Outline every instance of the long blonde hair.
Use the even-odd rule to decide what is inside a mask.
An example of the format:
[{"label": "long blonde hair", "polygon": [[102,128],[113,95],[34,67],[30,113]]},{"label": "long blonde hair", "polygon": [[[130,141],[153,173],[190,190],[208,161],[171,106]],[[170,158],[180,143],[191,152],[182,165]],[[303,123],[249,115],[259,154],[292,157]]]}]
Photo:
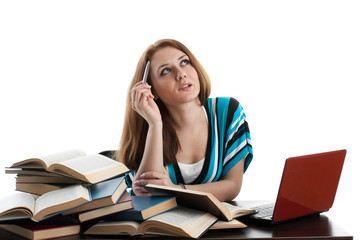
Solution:
[{"label": "long blonde hair", "polygon": [[[131,94],[131,89],[135,84],[141,80],[144,70],[147,61],[151,60],[156,51],[165,47],[173,47],[185,53],[189,57],[190,62],[197,72],[200,84],[200,89],[199,98],[201,105],[205,104],[210,94],[211,88],[210,80],[206,72],[199,62],[188,48],[178,41],[171,39],[162,39],[149,46],[139,59],[135,73],[130,85],[128,92],[125,112],[125,116],[123,130],[119,148],[115,156],[118,161],[122,162],[130,169],[137,170],[140,164],[144,150],[146,137],[148,129],[148,124],[136,111],[132,109]],[[179,143],[171,116],[160,99],[156,100],[156,101],[161,113],[163,124],[163,153],[164,165],[167,165],[176,161],[176,155],[180,147]],[[151,86],[151,79],[149,76],[148,81]]]}]

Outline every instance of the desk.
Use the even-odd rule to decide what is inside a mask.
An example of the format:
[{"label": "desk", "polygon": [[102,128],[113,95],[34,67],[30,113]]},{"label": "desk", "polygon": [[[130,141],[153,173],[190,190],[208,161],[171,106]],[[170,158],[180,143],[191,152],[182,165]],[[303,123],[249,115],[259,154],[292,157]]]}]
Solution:
[{"label": "desk", "polygon": [[[324,214],[314,215],[272,226],[264,226],[247,223],[248,228],[242,229],[220,230],[210,230],[203,235],[201,239],[206,239],[213,240],[218,239],[225,240],[248,239],[303,239],[352,239],[354,238],[338,226]],[[75,236],[57,238],[57,240],[74,240],[85,239],[89,240],[104,239],[138,239],[140,238],[135,238],[119,236]],[[0,229],[0,239],[13,240],[22,240],[24,239]],[[144,237],[143,239],[154,239],[161,240],[170,239],[170,237]],[[177,237],[172,239],[178,240],[185,239]]]}]

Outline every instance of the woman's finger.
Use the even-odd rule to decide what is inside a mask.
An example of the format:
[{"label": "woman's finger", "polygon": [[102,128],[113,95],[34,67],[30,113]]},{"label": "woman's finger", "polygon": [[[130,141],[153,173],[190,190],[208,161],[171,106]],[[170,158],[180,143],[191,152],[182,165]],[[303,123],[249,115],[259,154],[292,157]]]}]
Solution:
[{"label": "woman's finger", "polygon": [[151,195],[142,187],[135,187],[134,189],[134,193],[138,196]]},{"label": "woman's finger", "polygon": [[154,97],[149,88],[141,88],[133,91],[131,96],[132,98],[132,108],[137,111],[140,110],[140,105],[143,109],[144,106],[146,106],[146,100],[147,102],[148,98],[152,98],[153,99]]},{"label": "woman's finger", "polygon": [[147,183],[148,185],[148,180],[142,180],[144,179],[140,180],[136,180],[134,183],[134,186],[137,187],[141,187],[146,185]]}]

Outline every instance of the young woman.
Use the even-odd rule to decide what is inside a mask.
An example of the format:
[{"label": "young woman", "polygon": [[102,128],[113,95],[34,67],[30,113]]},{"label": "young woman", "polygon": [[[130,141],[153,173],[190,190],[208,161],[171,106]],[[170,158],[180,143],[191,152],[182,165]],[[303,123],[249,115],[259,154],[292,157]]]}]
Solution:
[{"label": "young woman", "polygon": [[[239,102],[232,98],[209,98],[211,86],[208,75],[192,53],[181,43],[175,40],[163,39],[150,46],[140,58],[128,95],[124,127],[119,150],[116,157],[120,161],[125,163],[133,172],[127,176],[127,181],[136,195],[142,195],[147,193],[143,186],[150,183],[179,187],[207,192],[211,193],[221,201],[231,201],[239,194],[244,174],[253,157],[249,129],[244,112]],[[150,61],[149,75],[145,84],[141,82],[146,62]]]}]

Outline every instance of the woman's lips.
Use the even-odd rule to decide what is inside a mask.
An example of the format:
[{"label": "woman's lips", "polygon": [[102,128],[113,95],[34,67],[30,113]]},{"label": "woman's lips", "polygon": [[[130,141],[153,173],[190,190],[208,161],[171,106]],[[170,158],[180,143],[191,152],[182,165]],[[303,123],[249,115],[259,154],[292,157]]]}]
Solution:
[{"label": "woman's lips", "polygon": [[187,83],[182,84],[178,90],[189,90],[192,86],[192,84],[187,82]]}]

